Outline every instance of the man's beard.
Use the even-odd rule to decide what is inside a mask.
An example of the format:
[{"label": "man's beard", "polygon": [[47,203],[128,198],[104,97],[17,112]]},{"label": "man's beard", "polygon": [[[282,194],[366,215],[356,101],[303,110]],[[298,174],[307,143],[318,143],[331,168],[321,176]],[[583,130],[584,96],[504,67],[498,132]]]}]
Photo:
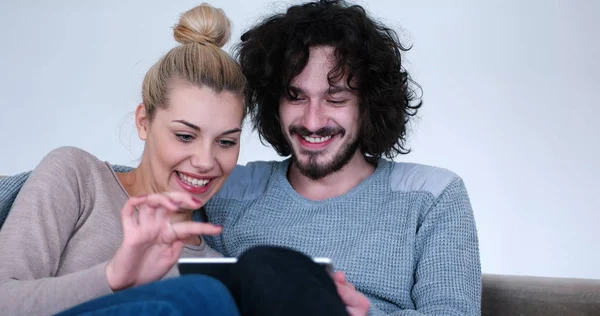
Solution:
[{"label": "man's beard", "polygon": [[[300,149],[300,153],[293,151],[292,157],[294,163],[300,172],[305,176],[313,180],[318,180],[338,171],[342,169],[353,157],[359,147],[359,138],[356,137],[348,142],[342,145],[338,152],[333,157],[331,161],[319,164],[318,160],[319,156],[324,156],[327,152],[326,150],[320,151],[312,151]],[[290,135],[298,134],[300,136],[316,135],[322,137],[337,135],[345,136],[345,130],[342,128],[332,128],[328,127],[320,129],[314,134],[303,127],[290,126]],[[307,162],[300,161],[298,157],[301,154],[307,156]],[[290,139],[288,139],[289,146],[293,149],[293,147]]]}]

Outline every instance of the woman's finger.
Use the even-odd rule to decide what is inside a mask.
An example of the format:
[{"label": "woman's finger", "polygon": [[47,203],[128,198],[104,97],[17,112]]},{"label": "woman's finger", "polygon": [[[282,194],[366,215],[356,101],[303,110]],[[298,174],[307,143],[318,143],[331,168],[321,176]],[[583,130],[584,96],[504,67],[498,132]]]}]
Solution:
[{"label": "woman's finger", "polygon": [[185,240],[189,238],[194,236],[207,235],[216,235],[222,232],[222,227],[206,223],[187,221],[171,224],[172,229],[175,235],[176,239],[181,240]]},{"label": "woman's finger", "polygon": [[[143,227],[147,227],[149,225],[153,225],[154,222],[155,224],[155,216],[157,208],[150,206],[146,203],[144,203],[138,207],[138,218],[139,226]],[[163,208],[159,206],[158,208]]]},{"label": "woman's finger", "polygon": [[156,218],[157,222],[162,223],[164,223],[170,220],[169,217],[170,212],[161,207],[156,210]]},{"label": "woman's finger", "polygon": [[180,207],[185,209],[194,210],[198,209],[206,203],[202,201],[188,193],[182,192],[165,192],[163,194],[169,197],[174,203],[179,203]]},{"label": "woman's finger", "polygon": [[176,201],[174,201],[166,195],[164,194],[150,194],[147,199],[146,204],[151,207],[154,208],[162,207],[169,211],[175,211],[179,210],[180,206]]},{"label": "woman's finger", "polygon": [[134,227],[138,225],[138,222],[135,215],[137,207],[141,205],[147,200],[147,196],[141,196],[137,197],[133,197],[129,198],[123,207],[121,211],[121,218],[123,226],[130,226]]},{"label": "woman's finger", "polygon": [[[180,240],[175,240],[172,244],[171,248],[172,246],[173,253],[180,254],[183,249],[185,245],[186,244],[182,241]],[[179,256],[178,254],[177,259]]]}]

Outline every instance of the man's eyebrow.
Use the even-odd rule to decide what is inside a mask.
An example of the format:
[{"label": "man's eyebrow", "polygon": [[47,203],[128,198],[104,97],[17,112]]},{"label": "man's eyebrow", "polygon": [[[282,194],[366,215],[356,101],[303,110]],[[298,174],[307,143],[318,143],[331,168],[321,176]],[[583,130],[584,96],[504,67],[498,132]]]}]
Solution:
[{"label": "man's eyebrow", "polygon": [[200,127],[197,126],[187,121],[183,120],[174,120],[171,122],[175,122],[183,124],[195,130],[200,130]]},{"label": "man's eyebrow", "polygon": [[294,93],[299,94],[303,92],[303,90],[302,89],[298,87],[293,85],[289,85],[288,88],[288,90]]},{"label": "man's eyebrow", "polygon": [[[355,90],[352,89],[348,87],[333,85],[331,85],[327,90],[325,93],[329,95],[345,92],[351,93],[355,93]],[[303,94],[304,92],[305,91],[301,88],[293,85],[287,86],[289,91],[295,94]]]},{"label": "man's eyebrow", "polygon": [[327,92],[331,95],[339,93],[344,92],[354,93],[354,90],[350,89],[349,87],[345,87],[332,85],[333,86],[330,86]]}]

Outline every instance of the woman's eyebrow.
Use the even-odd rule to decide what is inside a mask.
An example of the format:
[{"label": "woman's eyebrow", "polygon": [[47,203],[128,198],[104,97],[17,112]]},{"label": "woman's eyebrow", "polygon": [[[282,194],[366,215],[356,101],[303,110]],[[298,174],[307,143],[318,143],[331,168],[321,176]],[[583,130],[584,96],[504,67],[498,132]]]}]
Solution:
[{"label": "woman's eyebrow", "polygon": [[221,134],[222,136],[235,133],[243,131],[239,128],[233,128],[235,129],[231,129],[226,131]]},{"label": "woman's eyebrow", "polygon": [[183,124],[195,130],[200,130],[200,127],[197,126],[187,121],[183,120],[174,120],[171,122],[175,122]]}]

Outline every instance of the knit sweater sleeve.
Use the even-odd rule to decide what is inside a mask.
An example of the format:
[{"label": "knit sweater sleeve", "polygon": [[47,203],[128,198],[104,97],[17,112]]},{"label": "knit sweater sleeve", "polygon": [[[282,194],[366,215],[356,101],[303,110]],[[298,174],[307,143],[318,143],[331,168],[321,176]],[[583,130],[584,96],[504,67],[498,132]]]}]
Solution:
[{"label": "knit sweater sleeve", "polygon": [[85,182],[80,171],[82,163],[71,149],[61,147],[47,155],[30,175],[29,179],[25,182],[12,206],[12,210],[0,232],[0,308],[3,314],[12,315],[29,315],[52,314],[99,296],[111,293],[105,273],[105,262],[81,271],[61,276],[56,276],[60,266],[62,252],[74,231],[85,203],[80,196]]},{"label": "knit sweater sleeve", "polygon": [[445,189],[432,206],[424,215],[416,237],[416,251],[415,283],[410,294],[415,304],[416,310],[404,310],[393,313],[386,313],[372,306],[369,315],[373,316],[384,315],[410,316],[425,315],[481,315],[481,273],[477,232],[473,212],[465,185],[460,178],[456,178]]}]

